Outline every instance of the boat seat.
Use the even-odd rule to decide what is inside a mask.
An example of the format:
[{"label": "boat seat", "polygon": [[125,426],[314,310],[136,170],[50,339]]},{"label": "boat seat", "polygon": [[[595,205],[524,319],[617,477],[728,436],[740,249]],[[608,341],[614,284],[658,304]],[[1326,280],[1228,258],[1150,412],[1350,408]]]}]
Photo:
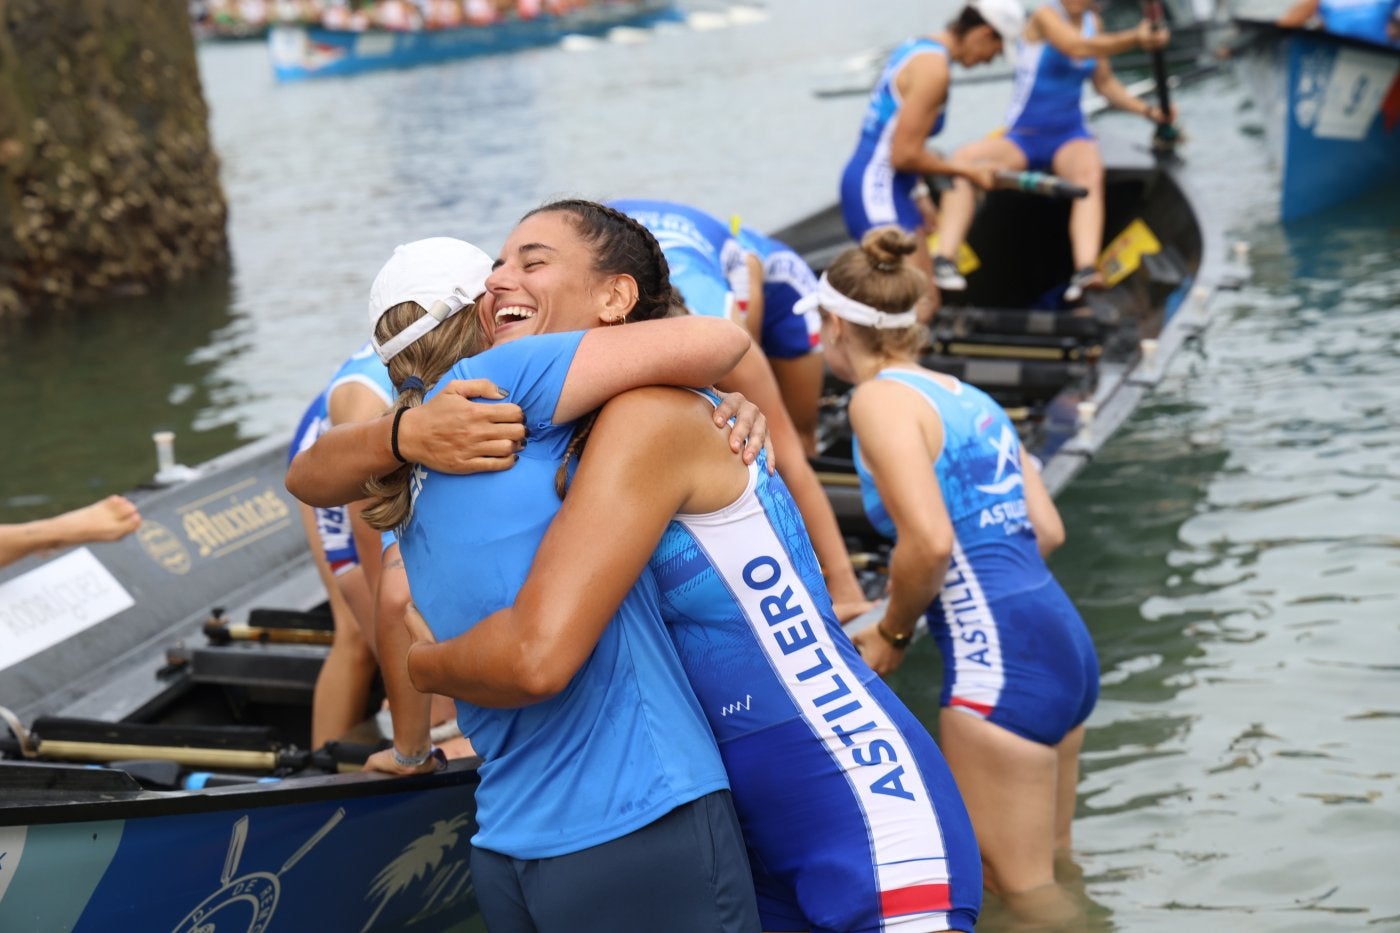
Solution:
[{"label": "boat seat", "polygon": [[1056,311],[967,307],[944,307],[935,318],[935,327],[962,335],[987,334],[1034,336],[1058,338],[1074,338],[1087,341],[1096,340],[1102,333],[1107,323],[1096,314],[1080,315]]},{"label": "boat seat", "polygon": [[934,352],[944,356],[995,357],[1029,360],[1076,360],[1097,358],[1102,348],[1097,343],[1085,343],[1075,338],[995,334],[956,335],[950,332],[934,332],[931,342]]}]

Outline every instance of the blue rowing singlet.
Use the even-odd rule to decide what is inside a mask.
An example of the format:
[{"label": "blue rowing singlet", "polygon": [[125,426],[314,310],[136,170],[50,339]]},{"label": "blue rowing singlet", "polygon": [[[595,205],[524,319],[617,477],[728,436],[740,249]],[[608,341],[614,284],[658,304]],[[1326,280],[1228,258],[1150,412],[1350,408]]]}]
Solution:
[{"label": "blue rowing singlet", "polygon": [[[1098,695],[1098,666],[1091,639],[1081,618],[1040,557],[1025,498],[1018,435],[1004,410],[981,390],[960,381],[950,390],[924,370],[889,368],[876,377],[900,382],[923,396],[940,418],[944,431],[944,446],[933,466],[954,532],[953,552],[943,586],[926,614],[929,630],[939,642],[945,671],[942,704],[974,713],[1029,739],[1053,745],[1088,716]],[[866,515],[881,533],[893,539],[896,529],[862,460],[857,439],[854,453]]]},{"label": "blue rowing singlet", "polygon": [[[856,148],[844,167],[840,189],[841,206],[848,231],[856,242],[873,227],[896,224],[911,232],[919,227],[922,219],[912,201],[911,192],[919,177],[915,173],[896,171],[891,162],[892,138],[902,104],[895,83],[900,70],[913,57],[924,54],[936,54],[948,59],[948,50],[934,39],[922,36],[902,42],[892,53],[869,98]],[[928,135],[931,139],[940,132],[945,122],[946,108],[940,111]]]},{"label": "blue rowing singlet", "polygon": [[749,468],[744,494],[722,510],[706,514],[678,514],[666,530],[650,563],[662,591],[662,607],[683,665],[720,746],[754,868],[764,929],[848,930],[972,928],[982,899],[980,860],[970,824],[952,776],[927,731],[862,660],[837,621],[800,513],[780,476],[770,476],[763,457]]},{"label": "blue rowing singlet", "polygon": [[[604,632],[588,660],[557,697],[519,709],[489,709],[458,701],[458,722],[484,760],[476,796],[478,828],[472,844],[515,858],[534,859],[568,854],[618,838],[651,823],[679,805],[729,786],[711,734],[688,685],[660,616],[655,580],[644,572]],[[438,383],[431,397],[453,378],[487,378],[509,391],[509,400],[523,408],[530,440],[511,470],[455,477],[416,466],[412,480],[413,509],[397,535],[416,604],[440,641],[458,635],[492,612],[511,605],[525,579],[544,533],[560,506],[553,482],[574,426],[554,424],[554,412],[582,332],[521,337],[456,364]]]},{"label": "blue rowing singlet", "polygon": [[[1047,41],[1029,42],[1021,37],[1018,42],[1011,104],[1005,121],[1010,133],[1064,134],[1084,129],[1085,123],[1082,107],[1082,87],[1097,67],[1097,59],[1093,57],[1079,59],[1066,56]],[[1095,17],[1086,10],[1077,28],[1085,38],[1096,35]],[[1068,20],[1068,15],[1058,0],[1049,0],[1048,6],[1061,18]]]},{"label": "blue rowing singlet", "polygon": [[[756,255],[762,263],[764,314],[761,341],[765,355],[772,359],[790,359],[806,355],[820,348],[820,313],[814,310],[801,315],[795,311],[796,303],[817,289],[818,279],[804,259],[789,246],[744,225],[738,232],[739,242],[745,251]],[[742,306],[749,298],[747,286],[743,292],[735,292]]]},{"label": "blue rowing singlet", "polygon": [[670,267],[670,279],[691,311],[700,315],[736,319],[736,291],[747,294],[747,268],[743,249],[726,224],[713,216],[690,206],[674,202],[643,199],[610,200],[607,205],[626,214],[647,228],[658,241]]}]

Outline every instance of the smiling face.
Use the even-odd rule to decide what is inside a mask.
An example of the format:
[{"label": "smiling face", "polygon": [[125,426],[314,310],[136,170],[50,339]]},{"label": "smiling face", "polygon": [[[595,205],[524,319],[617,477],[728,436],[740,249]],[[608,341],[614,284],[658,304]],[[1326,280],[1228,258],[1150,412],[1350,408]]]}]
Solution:
[{"label": "smiling face", "polygon": [[527,335],[578,330],[599,326],[621,318],[627,309],[619,310],[626,284],[616,280],[630,277],[597,273],[593,245],[580,235],[570,215],[559,211],[544,211],[527,216],[510,234],[486,283],[488,294],[481,304],[493,318],[496,343]]}]

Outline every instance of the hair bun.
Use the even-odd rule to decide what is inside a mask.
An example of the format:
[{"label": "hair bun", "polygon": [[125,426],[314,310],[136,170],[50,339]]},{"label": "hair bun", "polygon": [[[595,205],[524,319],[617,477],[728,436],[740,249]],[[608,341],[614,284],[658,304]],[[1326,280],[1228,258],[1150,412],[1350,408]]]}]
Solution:
[{"label": "hair bun", "polygon": [[913,254],[917,246],[917,239],[896,226],[885,226],[872,229],[866,233],[861,242],[861,247],[875,271],[886,273],[897,272],[903,267],[905,257]]}]

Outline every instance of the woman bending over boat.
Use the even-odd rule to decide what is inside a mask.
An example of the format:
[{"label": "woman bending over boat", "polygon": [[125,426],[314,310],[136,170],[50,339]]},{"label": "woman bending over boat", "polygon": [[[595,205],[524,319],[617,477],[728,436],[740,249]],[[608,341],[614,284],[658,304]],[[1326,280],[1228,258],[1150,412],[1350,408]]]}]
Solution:
[{"label": "woman bending over boat", "polygon": [[[662,200],[620,199],[607,204],[640,222],[657,238],[670,269],[670,279],[688,310],[696,314],[746,321],[738,310],[740,301],[750,302],[756,293],[755,285],[766,281],[765,261],[757,250],[748,249],[727,223],[688,205]],[[778,467],[801,510],[841,620],[848,620],[867,610],[870,605],[859,585],[831,503],[807,458],[809,449],[788,411],[783,383],[778,382],[763,339],[765,327],[749,328],[755,344],[722,386],[737,390],[764,410],[771,431]],[[816,373],[806,369],[807,385],[802,389],[812,410],[803,414],[814,434],[822,369],[818,356]],[[783,328],[783,334],[771,344],[776,353],[790,353],[795,329],[801,332],[800,343],[810,352],[805,323],[790,313],[796,328]],[[788,250],[789,261],[806,267],[800,257]],[[814,453],[815,436],[809,442]]]},{"label": "woman bending over boat", "polygon": [[922,286],[919,272],[906,260],[919,245],[894,227],[868,233],[861,246],[844,252],[828,269],[814,298],[824,320],[823,337],[832,371],[857,386],[848,405],[865,510],[874,527],[895,541],[889,564],[889,596],[880,623],[857,634],[854,641],[874,669],[885,674],[898,667],[921,614],[941,649],[944,674],[939,738],[976,827],[989,889],[1005,896],[1009,905],[1043,920],[1070,906],[1054,882],[1055,854],[1068,852],[1084,723],[1098,696],[1098,665],[1090,634],[1042,558],[1061,543],[1065,534],[1057,512],[1006,413],[977,388],[917,364],[925,336],[912,311]]},{"label": "woman bending over boat", "polygon": [[[970,0],[941,33],[909,39],[895,48],[870,96],[856,149],[844,168],[840,188],[840,201],[847,229],[855,241],[873,227],[893,224],[926,237],[938,224],[924,176],[946,175],[986,189],[992,186],[992,171],[958,156],[950,160],[926,149],[926,140],[938,134],[944,125],[952,62],[967,68],[990,62],[1015,42],[1026,18],[1019,0]],[[924,250],[918,259],[927,272],[930,258]]]},{"label": "woman bending over boat", "polygon": [[[1098,144],[1085,123],[1081,101],[1083,83],[1089,81],[1111,106],[1144,116],[1155,123],[1171,123],[1175,117],[1134,97],[1114,74],[1107,57],[1137,48],[1152,50],[1164,48],[1170,39],[1167,29],[1156,29],[1145,19],[1132,29],[1106,34],[1090,0],[1049,0],[1034,10],[1016,42],[1014,86],[1005,135],[994,135],[959,148],[952,157],[959,162],[979,165],[989,169],[1050,171],[1089,192],[1072,202],[1068,230],[1074,269],[1064,296],[1067,302],[1079,301],[1085,289],[1103,285],[1097,266],[1104,225],[1104,171]],[[976,205],[976,193],[966,181],[958,181],[942,200],[937,255],[933,258],[935,283],[943,290],[962,290],[967,285],[954,260],[971,224]]]},{"label": "woman bending over boat", "polygon": [[[522,706],[565,695],[609,632],[611,619],[639,577],[660,586],[662,616],[722,753],[750,857],[763,925],[766,931],[971,931],[981,904],[981,870],[972,828],[953,779],[930,735],[857,654],[837,620],[800,513],[781,478],[766,470],[766,457],[746,466],[714,431],[716,397],[706,392],[652,387],[616,397],[576,433],[570,457],[586,442],[579,469],[513,606],[434,644],[446,626],[438,619],[411,650],[408,667],[420,690],[443,690],[483,706]],[[531,269],[536,244],[588,243],[586,222],[548,208],[524,220],[508,238],[483,300],[501,315],[554,302],[567,278],[540,279]],[[561,492],[570,462],[558,466]]]},{"label": "woman bending over boat", "polygon": [[[660,620],[655,583],[647,576],[630,590],[596,649],[567,690],[550,700],[519,709],[488,709],[459,700],[458,721],[482,758],[470,870],[486,925],[493,933],[626,930],[755,931],[759,928],[741,837],[719,753]],[[504,388],[525,413],[530,438],[509,470],[457,477],[406,464],[389,482],[397,483],[398,540],[416,603],[445,639],[512,601],[558,503],[552,483],[577,418],[624,389],[652,383],[708,384],[734,366],[750,344],[742,330],[729,322],[692,318],[610,327],[601,325],[662,315],[673,301],[665,275],[643,282],[617,269],[633,250],[648,250],[649,235],[621,215],[605,214],[595,242],[534,241],[526,256],[532,279],[564,278],[559,300],[495,309],[500,344],[470,359],[453,362],[480,347],[475,309],[460,314],[482,293],[490,261],[441,271],[441,281],[382,283],[397,276],[402,248],[382,271],[373,293],[407,300],[382,309],[376,339],[409,343],[391,362],[424,375],[399,379],[402,405],[442,391],[449,380],[480,377]],[[316,483],[317,471],[354,478],[388,469],[381,451],[402,454],[395,432],[417,408],[402,408],[391,418],[387,446],[373,422],[333,429],[294,462],[287,488],[319,505],[344,482]],[[432,765],[391,751],[370,764],[401,772]],[[384,656],[385,682],[392,681],[391,709],[402,689],[401,663]],[[451,315],[424,334],[424,320]],[[391,525],[396,515],[382,513],[371,521]]]}]

